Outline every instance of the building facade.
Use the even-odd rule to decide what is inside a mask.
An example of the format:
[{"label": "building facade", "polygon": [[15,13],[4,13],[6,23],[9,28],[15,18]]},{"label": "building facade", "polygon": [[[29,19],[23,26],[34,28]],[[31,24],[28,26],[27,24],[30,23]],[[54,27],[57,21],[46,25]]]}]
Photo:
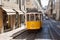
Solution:
[{"label": "building facade", "polygon": [[19,9],[19,0],[2,0],[2,7],[14,9]]},{"label": "building facade", "polygon": [[55,4],[56,16],[56,20],[60,20],[60,0],[56,0]]}]

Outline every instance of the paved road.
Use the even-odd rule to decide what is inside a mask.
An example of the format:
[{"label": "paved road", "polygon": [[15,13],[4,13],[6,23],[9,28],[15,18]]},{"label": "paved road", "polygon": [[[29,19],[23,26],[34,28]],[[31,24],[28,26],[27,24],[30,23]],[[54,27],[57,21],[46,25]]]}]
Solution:
[{"label": "paved road", "polygon": [[49,20],[50,22],[49,21],[50,25],[50,29],[52,34],[54,38],[54,39],[59,40],[60,40],[60,23],[56,21],[52,20]]},{"label": "paved road", "polygon": [[45,20],[43,21],[43,25],[42,29],[41,29],[37,31],[28,31],[28,30],[24,32],[19,35],[18,35],[12,39],[24,39],[29,40],[42,39],[47,39],[56,40],[60,40],[60,27],[58,27],[56,26],[59,25],[60,26],[59,23],[53,20]]}]

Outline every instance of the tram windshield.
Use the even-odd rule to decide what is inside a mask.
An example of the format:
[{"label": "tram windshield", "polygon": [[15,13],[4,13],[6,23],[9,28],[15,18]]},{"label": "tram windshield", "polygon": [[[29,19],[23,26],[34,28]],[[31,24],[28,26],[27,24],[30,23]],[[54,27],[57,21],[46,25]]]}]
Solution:
[{"label": "tram windshield", "polygon": [[34,13],[36,14],[33,13],[29,14],[31,13],[27,14],[27,21],[38,21],[42,20],[42,15],[39,13]]}]

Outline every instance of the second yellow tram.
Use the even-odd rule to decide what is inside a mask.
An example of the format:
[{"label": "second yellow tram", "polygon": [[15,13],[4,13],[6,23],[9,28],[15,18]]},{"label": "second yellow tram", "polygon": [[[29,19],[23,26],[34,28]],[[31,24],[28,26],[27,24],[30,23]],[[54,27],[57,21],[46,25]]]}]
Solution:
[{"label": "second yellow tram", "polygon": [[42,27],[42,13],[36,12],[30,12],[25,14],[25,18],[26,28],[29,30],[35,30],[43,28]]}]

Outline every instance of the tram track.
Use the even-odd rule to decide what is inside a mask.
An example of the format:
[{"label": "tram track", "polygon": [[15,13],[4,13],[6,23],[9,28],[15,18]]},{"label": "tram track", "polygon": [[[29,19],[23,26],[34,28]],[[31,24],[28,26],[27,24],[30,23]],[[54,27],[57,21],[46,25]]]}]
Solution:
[{"label": "tram track", "polygon": [[[52,39],[50,33],[49,34],[49,29],[48,22],[46,21],[41,31],[41,32],[38,33],[36,37],[36,39],[43,39],[46,40],[44,39],[51,40]],[[40,36],[39,37],[39,35],[40,35]]]},{"label": "tram track", "polygon": [[21,34],[27,30],[25,29],[22,30],[17,32],[12,35],[11,37],[13,37],[13,38]]},{"label": "tram track", "polygon": [[49,20],[45,22],[42,28],[43,29],[41,29],[37,31],[29,31],[27,30],[18,35],[12,38],[15,39],[19,39],[23,40],[23,39],[27,40],[31,40],[40,39],[44,39],[51,40],[55,40],[54,34],[55,35],[56,34],[54,30],[53,29],[52,27],[51,29],[51,24]]},{"label": "tram track", "polygon": [[60,37],[59,39],[60,36],[58,35],[60,35],[59,32],[59,31],[56,25],[58,24],[56,24],[50,20],[49,19],[50,31],[53,36],[53,39],[56,40],[60,40]]},{"label": "tram track", "polygon": [[57,27],[58,24],[60,27],[60,24],[57,22],[50,21],[52,20],[49,21],[52,22],[52,23],[56,28],[60,30],[60,28]]},{"label": "tram track", "polygon": [[34,40],[38,32],[33,32],[25,39],[28,40]]},{"label": "tram track", "polygon": [[26,31],[21,34],[14,37],[13,39],[19,39],[24,40],[22,39],[30,40],[34,40],[36,36],[36,34],[39,32],[31,31],[26,30]]},{"label": "tram track", "polygon": [[[59,35],[60,36],[60,29],[58,28],[56,23],[54,23],[51,21],[51,23],[52,23],[51,25],[52,25],[52,28],[55,30],[55,32],[57,33],[57,35]],[[53,25],[52,24],[53,24]]]},{"label": "tram track", "polygon": [[[53,40],[55,40],[51,30],[50,27],[49,28],[49,32],[52,39]],[[47,25],[49,26],[51,25]]]},{"label": "tram track", "polygon": [[[53,40],[60,40],[59,36],[60,38],[59,34],[60,36],[59,31],[56,27],[57,24],[54,23],[50,20],[48,20],[49,32],[52,39]],[[55,25],[55,26],[54,27],[54,25]]]},{"label": "tram track", "polygon": [[[28,31],[26,29],[25,31],[13,37],[13,39],[23,39],[28,35],[29,35]],[[24,36],[24,34],[25,34],[25,35]],[[19,37],[20,36],[22,37]]]}]

